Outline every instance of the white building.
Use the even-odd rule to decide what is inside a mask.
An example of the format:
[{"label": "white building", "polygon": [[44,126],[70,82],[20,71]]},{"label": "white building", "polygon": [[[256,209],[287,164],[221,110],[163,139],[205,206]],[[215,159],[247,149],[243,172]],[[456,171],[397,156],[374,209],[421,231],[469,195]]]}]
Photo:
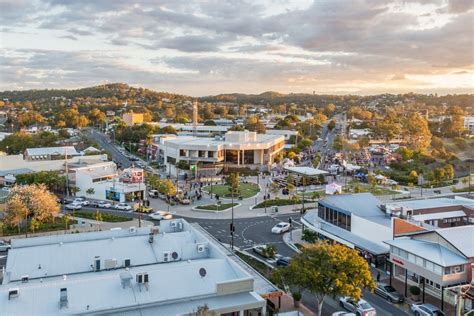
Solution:
[{"label": "white building", "polygon": [[206,305],[219,315],[265,315],[266,302],[263,296],[277,289],[260,276],[250,273],[251,269],[235,256],[229,253],[197,227],[192,226],[182,219],[169,221],[162,221],[159,226],[88,233],[60,235],[12,240],[12,248],[8,254],[3,282],[0,288],[0,315],[48,316],[61,315],[113,315],[118,316],[187,315]]},{"label": "white building", "polygon": [[338,195],[327,196],[318,202],[318,210],[310,211],[302,218],[302,223],[309,229],[315,232],[321,240],[327,239],[335,241],[357,250],[369,260],[373,264],[380,268],[385,268],[386,260],[389,250],[388,246],[383,242],[392,239],[392,221],[391,217],[386,215],[379,207],[381,202],[370,193]]},{"label": "white building", "polygon": [[[146,186],[144,182],[144,173],[142,169],[136,168],[129,168],[120,173],[118,171],[115,162],[105,162],[86,166],[71,166],[69,177],[71,186],[76,186],[79,190],[77,195],[100,200],[109,200],[119,202],[128,202],[144,199]],[[88,189],[93,189],[93,193],[87,193]]]},{"label": "white building", "polygon": [[199,164],[197,168],[204,169],[207,167],[221,166],[258,168],[265,171],[273,162],[275,156],[283,150],[284,144],[284,137],[275,135],[261,134],[247,131],[243,132],[237,132],[231,131],[226,133],[223,137],[210,138],[187,136],[183,136],[162,138],[159,148],[159,155],[162,155],[164,164],[170,174],[176,175],[177,171],[176,164],[180,161],[186,161],[191,165],[195,165]]},{"label": "white building", "polygon": [[472,133],[474,133],[474,116],[465,116],[464,119],[464,128]]}]

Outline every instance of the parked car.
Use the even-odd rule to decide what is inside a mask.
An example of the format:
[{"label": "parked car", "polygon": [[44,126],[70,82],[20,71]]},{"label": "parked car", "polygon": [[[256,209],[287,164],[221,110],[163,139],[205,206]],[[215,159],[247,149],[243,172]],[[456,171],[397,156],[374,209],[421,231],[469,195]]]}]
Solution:
[{"label": "parked car", "polygon": [[2,187],[1,190],[5,192],[10,192],[11,190],[11,188],[9,187]]},{"label": "parked car", "polygon": [[125,203],[120,203],[116,205],[115,204],[115,208],[121,210],[126,210],[128,211],[132,209],[133,208],[129,205]]},{"label": "parked car", "polygon": [[362,299],[358,300],[360,301],[355,301],[355,300],[349,297],[340,297],[339,302],[340,306],[354,313],[359,316],[375,316],[376,314],[376,310],[366,301]]},{"label": "parked car", "polygon": [[446,314],[437,307],[431,304],[414,303],[410,305],[410,309],[414,314],[416,316],[443,316]]},{"label": "parked car", "polygon": [[82,204],[78,203],[69,203],[71,204],[66,204],[65,207],[66,209],[71,210],[78,210],[82,208]]},{"label": "parked car", "polygon": [[154,198],[158,198],[159,196],[159,192],[156,190],[152,190],[154,189],[148,191],[148,193],[149,197]]},{"label": "parked car", "polygon": [[263,257],[273,259],[271,258],[278,257],[278,254],[274,254],[274,253],[269,254],[267,253],[267,249],[268,245],[257,245],[252,248],[253,252],[254,252],[262,256]]},{"label": "parked car", "polygon": [[4,252],[9,250],[10,248],[11,250],[11,245],[5,241],[1,240],[0,241],[0,252]]},{"label": "parked car", "polygon": [[155,220],[169,220],[173,218],[173,216],[170,212],[162,211],[158,211],[149,215],[150,217],[151,218]]},{"label": "parked car", "polygon": [[290,230],[290,224],[286,222],[281,222],[277,224],[272,228],[271,232],[275,234],[281,234]]},{"label": "parked car", "polygon": [[334,316],[356,316],[356,314],[349,312],[341,311],[337,311],[339,312],[335,312],[331,315]]},{"label": "parked car", "polygon": [[281,257],[276,260],[276,265],[279,266],[288,266],[289,264],[289,262],[291,258],[289,257]]},{"label": "parked car", "polygon": [[390,285],[388,285],[383,283],[379,283],[377,287],[375,289],[375,294],[376,294],[384,298],[393,303],[400,303],[404,301],[404,297],[399,293],[396,291],[397,290]]},{"label": "parked car", "polygon": [[72,203],[79,204],[83,205],[81,206],[85,206],[89,205],[89,201],[88,201],[84,198],[75,198]]},{"label": "parked car", "polygon": [[62,198],[60,201],[61,204],[69,204],[73,203],[73,200],[71,199]]},{"label": "parked car", "polygon": [[97,203],[97,207],[106,208],[111,208],[112,205],[110,205],[112,204],[105,201],[100,201]]},{"label": "parked car", "polygon": [[191,203],[189,199],[183,198],[184,199],[180,199],[179,202],[180,204],[185,205],[189,205]]}]

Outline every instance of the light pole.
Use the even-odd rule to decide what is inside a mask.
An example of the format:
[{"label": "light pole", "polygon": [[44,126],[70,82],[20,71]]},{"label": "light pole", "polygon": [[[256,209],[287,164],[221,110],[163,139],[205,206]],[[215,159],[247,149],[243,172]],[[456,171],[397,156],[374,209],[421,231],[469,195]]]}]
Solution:
[{"label": "light pole", "polygon": [[233,252],[234,246],[234,230],[235,232],[234,223],[234,188],[232,184],[231,189],[231,206],[232,204],[231,213],[231,248]]}]

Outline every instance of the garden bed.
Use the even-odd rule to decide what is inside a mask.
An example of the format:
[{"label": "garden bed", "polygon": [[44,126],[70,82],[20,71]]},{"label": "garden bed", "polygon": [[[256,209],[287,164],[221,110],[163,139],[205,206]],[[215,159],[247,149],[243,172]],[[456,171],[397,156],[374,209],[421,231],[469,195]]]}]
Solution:
[{"label": "garden bed", "polygon": [[233,205],[234,207],[240,204],[237,203],[223,203],[219,205],[217,204],[205,205],[201,205],[194,208],[200,210],[219,211],[224,211],[232,207]]},{"label": "garden bed", "polygon": [[[58,217],[52,222],[48,222],[42,223],[33,231],[30,227],[28,230],[29,234],[46,232],[62,230],[66,230],[66,223],[64,217]],[[25,227],[21,227],[20,232],[18,231],[18,227],[14,226],[9,226],[3,225],[0,231],[4,236],[20,235],[25,234]],[[78,221],[70,219],[67,224],[67,227],[69,228],[73,225],[78,223],[76,222]]]},{"label": "garden bed", "polygon": [[[113,214],[105,213],[101,213],[102,221],[105,222],[122,222],[131,221],[132,219],[133,218]],[[74,216],[80,218],[96,220],[96,213],[94,212],[90,212],[76,211],[75,213],[74,211]],[[70,215],[73,212],[69,212]]]},{"label": "garden bed", "polygon": [[[291,199],[276,199],[268,200],[261,202],[257,204],[253,207],[254,209],[259,208],[264,208],[266,204],[266,207],[278,206],[282,206],[293,205],[302,204],[302,200],[293,199],[289,198]],[[305,204],[309,203],[313,203],[313,201],[309,200],[305,200],[304,202]]]}]

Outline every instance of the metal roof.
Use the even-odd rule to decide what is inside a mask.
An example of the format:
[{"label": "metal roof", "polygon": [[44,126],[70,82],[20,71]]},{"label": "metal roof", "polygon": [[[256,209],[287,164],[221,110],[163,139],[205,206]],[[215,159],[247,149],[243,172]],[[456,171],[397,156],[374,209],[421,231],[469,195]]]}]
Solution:
[{"label": "metal roof", "polygon": [[467,259],[457,254],[443,246],[437,243],[421,240],[414,239],[405,237],[393,240],[385,241],[386,244],[399,248],[423,258],[430,261],[443,267],[453,266],[454,265],[465,264],[469,262]]},{"label": "metal roof", "polygon": [[312,176],[317,176],[323,174],[328,174],[329,172],[315,168],[309,167],[284,167],[285,170],[302,175],[311,177]]},{"label": "metal roof", "polygon": [[474,225],[464,225],[466,226],[451,227],[449,228],[437,229],[436,232],[455,247],[467,257],[474,258]]},{"label": "metal roof", "polygon": [[462,206],[462,205],[474,207],[474,200],[464,199],[439,198],[433,198],[431,199],[425,199],[404,201],[389,203],[386,205],[392,205],[406,208],[415,210],[420,209],[438,208],[442,207],[455,206],[457,205]]},{"label": "metal roof", "polygon": [[65,146],[61,147],[50,147],[32,148],[28,148],[27,147],[26,152],[29,156],[50,155],[65,155],[67,152],[67,155],[79,155],[79,154],[73,146]]},{"label": "metal roof", "polygon": [[452,211],[435,213],[431,213],[423,214],[413,215],[413,219],[417,221],[436,220],[438,219],[453,218],[466,216],[466,214],[463,210],[460,210],[456,211]]},{"label": "metal roof", "polygon": [[391,218],[386,215],[379,207],[382,202],[370,193],[360,193],[356,194],[328,195],[317,203],[337,210],[348,215],[352,214],[357,216],[385,226],[391,227]]}]

